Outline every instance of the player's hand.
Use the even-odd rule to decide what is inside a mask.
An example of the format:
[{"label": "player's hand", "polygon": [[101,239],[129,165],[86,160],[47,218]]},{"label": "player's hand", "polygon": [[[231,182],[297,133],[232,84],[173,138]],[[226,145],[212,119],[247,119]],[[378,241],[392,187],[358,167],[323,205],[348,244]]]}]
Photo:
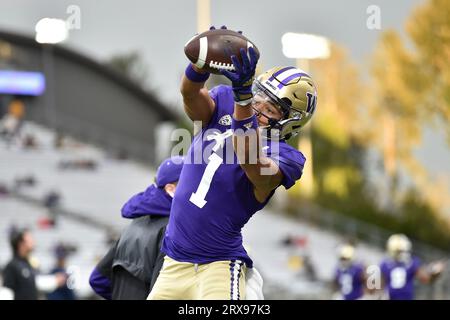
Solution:
[{"label": "player's hand", "polygon": [[[215,26],[212,26],[208,29],[211,30],[216,30]],[[226,29],[228,28],[224,25],[222,25],[220,29]],[[241,34],[242,34],[242,31],[236,31]]]},{"label": "player's hand", "polygon": [[[211,30],[216,30],[216,27],[214,26],[212,26],[208,29]],[[226,29],[228,28],[224,25],[222,25],[220,29]]]},{"label": "player's hand", "polygon": [[245,49],[241,48],[240,53],[242,61],[242,65],[236,55],[232,55],[231,58],[235,71],[231,72],[226,70],[221,70],[221,73],[226,77],[232,81],[233,87],[237,86],[241,86],[248,85],[250,79],[252,83],[255,74],[256,66],[259,58],[255,51],[253,47],[249,47],[248,52],[248,56]]},{"label": "player's hand", "polygon": [[240,52],[242,63],[239,60],[236,55],[232,55],[231,58],[235,71],[233,72],[225,70],[221,70],[221,73],[230,80],[231,80],[235,99],[236,102],[240,104],[250,103],[252,97],[252,93],[251,88],[253,83],[256,70],[256,66],[259,58],[256,52],[253,47],[249,47],[247,55],[246,50],[241,48]]},{"label": "player's hand", "polygon": [[434,277],[436,277],[441,274],[445,267],[445,263],[442,261],[438,261],[436,262],[430,263],[429,268],[430,274]]}]

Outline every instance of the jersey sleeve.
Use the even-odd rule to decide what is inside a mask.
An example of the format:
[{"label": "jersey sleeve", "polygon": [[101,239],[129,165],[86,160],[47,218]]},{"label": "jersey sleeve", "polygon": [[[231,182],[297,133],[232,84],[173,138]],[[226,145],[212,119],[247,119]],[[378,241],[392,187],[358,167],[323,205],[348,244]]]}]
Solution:
[{"label": "jersey sleeve", "polygon": [[101,296],[102,297],[107,300],[111,300],[112,298],[112,283],[111,279],[101,273],[96,267],[92,272],[89,278],[89,283],[94,292]]},{"label": "jersey sleeve", "polygon": [[218,102],[218,98],[219,94],[221,91],[221,86],[216,86],[209,90],[209,95],[215,102],[216,103]]},{"label": "jersey sleeve", "polygon": [[302,153],[298,151],[284,143],[282,144],[280,143],[278,152],[273,150],[272,148],[268,151],[267,156],[273,159],[278,166],[283,175],[283,180],[282,178],[281,184],[287,189],[291,188],[295,183],[295,182],[301,178],[306,159]]},{"label": "jersey sleeve", "polygon": [[219,85],[212,88],[209,92],[209,96],[213,99],[215,104],[215,108],[207,127],[208,128],[212,128],[224,114],[232,114],[234,110],[234,105],[232,95],[231,87],[224,85]]},{"label": "jersey sleeve", "polygon": [[113,263],[117,245],[117,241],[116,243],[98,263],[92,272],[89,279],[89,283],[92,289],[99,295],[108,300],[112,300],[112,271]]}]

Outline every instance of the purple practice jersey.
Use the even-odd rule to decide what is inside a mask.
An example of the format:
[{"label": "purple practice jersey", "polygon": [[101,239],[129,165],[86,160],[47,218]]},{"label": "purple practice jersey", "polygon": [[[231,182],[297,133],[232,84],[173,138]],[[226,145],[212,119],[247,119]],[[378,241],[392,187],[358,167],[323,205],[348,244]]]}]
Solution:
[{"label": "purple practice jersey", "polygon": [[[254,193],[254,187],[238,163],[232,144],[231,119],[234,111],[234,102],[231,87],[222,85],[214,88],[210,91],[210,96],[215,102],[215,110],[208,125],[203,127],[202,131],[195,135],[185,160],[172,204],[170,218],[161,250],[170,257],[180,262],[203,263],[225,260],[243,260],[248,267],[252,267],[252,262],[242,244],[242,237],[241,230],[253,214],[264,207],[274,192],[273,191],[265,202],[261,203],[256,200]],[[266,155],[276,161],[284,176],[281,183],[286,189],[292,187],[301,176],[306,157],[283,141],[270,141],[263,149]]]},{"label": "purple practice jersey", "polygon": [[417,257],[412,257],[409,263],[398,262],[390,258],[385,259],[380,265],[380,269],[386,284],[390,300],[414,300],[414,280],[416,273],[420,266],[420,261]]},{"label": "purple practice jersey", "polygon": [[358,263],[354,263],[347,268],[338,267],[336,271],[335,279],[338,284],[342,295],[344,300],[354,300],[358,299],[362,297],[364,293],[363,289],[364,285],[364,280],[363,275],[364,269],[363,265]]}]

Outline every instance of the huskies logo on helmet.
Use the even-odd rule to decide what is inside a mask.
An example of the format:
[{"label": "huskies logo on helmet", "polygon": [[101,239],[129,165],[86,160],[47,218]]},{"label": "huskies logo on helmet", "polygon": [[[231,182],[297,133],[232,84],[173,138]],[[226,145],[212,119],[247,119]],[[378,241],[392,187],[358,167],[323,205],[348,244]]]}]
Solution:
[{"label": "huskies logo on helmet", "polygon": [[313,114],[315,110],[317,101],[317,96],[312,94],[313,93],[307,92],[306,91],[307,101],[307,109],[306,111],[311,114]]}]

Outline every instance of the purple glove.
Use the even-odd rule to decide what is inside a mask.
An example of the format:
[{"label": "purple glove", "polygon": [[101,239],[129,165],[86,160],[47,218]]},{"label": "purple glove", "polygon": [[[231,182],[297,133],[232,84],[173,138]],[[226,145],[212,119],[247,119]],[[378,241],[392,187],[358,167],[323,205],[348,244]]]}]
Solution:
[{"label": "purple glove", "polygon": [[244,106],[250,103],[253,96],[251,88],[253,83],[257,64],[259,58],[253,47],[249,47],[248,51],[249,57],[247,54],[246,50],[242,48],[240,49],[240,53],[242,60],[242,66],[238,58],[234,55],[231,56],[231,59],[235,68],[234,72],[227,71],[225,70],[221,70],[222,75],[226,77],[231,80],[234,95],[234,99],[237,104]]}]

